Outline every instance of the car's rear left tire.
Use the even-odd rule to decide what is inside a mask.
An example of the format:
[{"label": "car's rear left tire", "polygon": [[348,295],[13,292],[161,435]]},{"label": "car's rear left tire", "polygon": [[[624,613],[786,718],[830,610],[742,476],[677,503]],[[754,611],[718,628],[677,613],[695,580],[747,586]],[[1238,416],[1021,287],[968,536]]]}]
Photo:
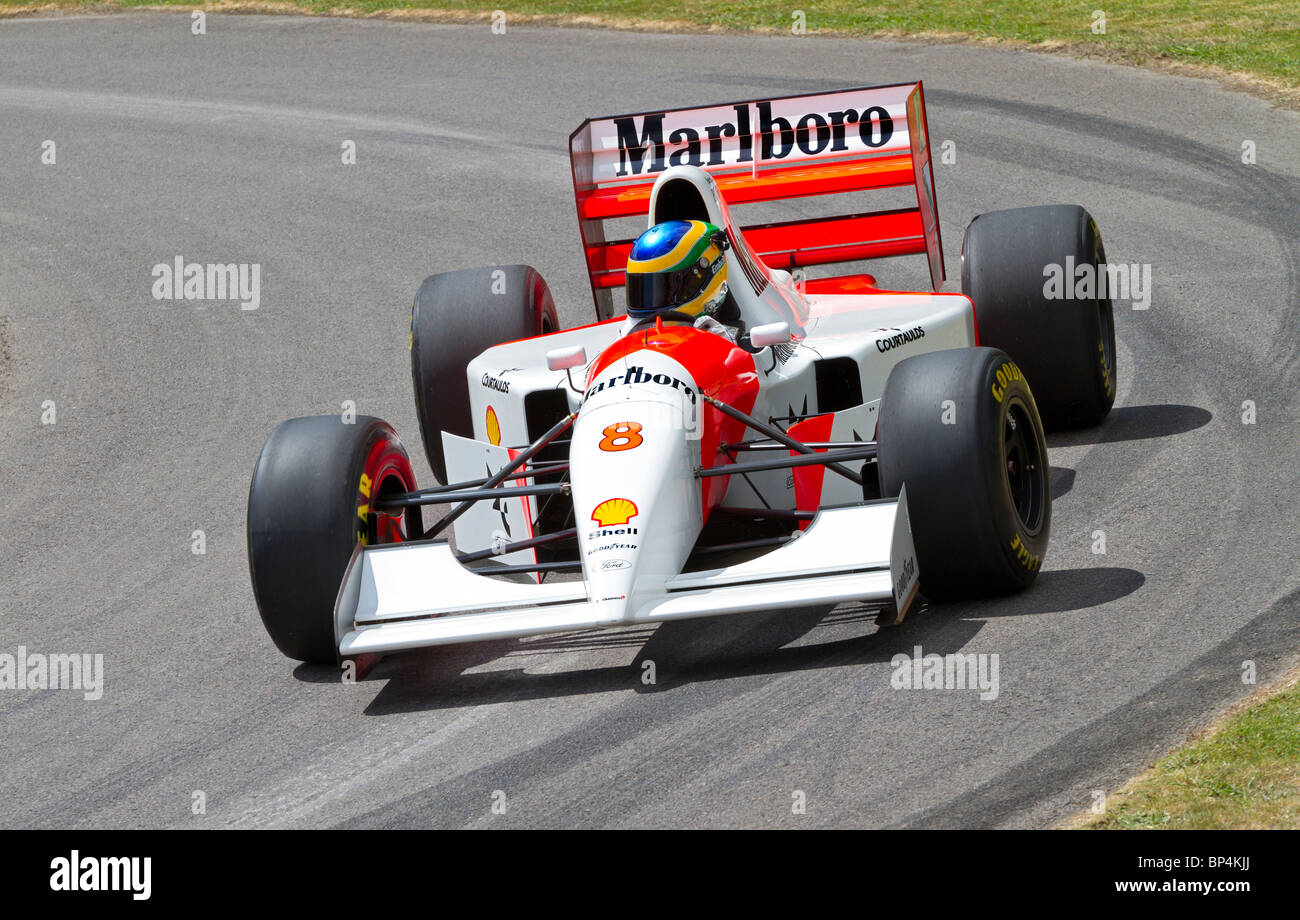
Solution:
[{"label": "car's rear left tire", "polygon": [[[1100,423],[1112,407],[1116,393],[1116,352],[1113,307],[1109,292],[1099,297],[1106,274],[1106,257],[1099,230],[1091,215],[1079,205],[1050,205],[989,212],[976,217],[967,228],[962,247],[962,290],[973,302],[980,344],[1001,349],[1011,356],[1030,381],[1047,430],[1091,427]],[[1078,268],[1093,274],[1091,289],[1075,280]]]},{"label": "car's rear left tire", "polygon": [[380,419],[359,415],[351,423],[336,415],[289,419],[281,424],[268,436],[256,463],[249,491],[247,530],[249,565],[255,598],[266,629],[281,652],[296,660],[325,664],[337,660],[334,608],[340,583],[356,544],[402,542],[418,523],[419,508],[393,513],[375,513],[376,498],[414,490],[416,486],[408,455],[391,427]]},{"label": "car's rear left tire", "polygon": [[981,347],[939,351],[906,358],[892,369],[882,396],[878,429],[878,466],[882,495],[897,496],[906,484],[907,506],[918,562],[921,593],[936,601],[1007,594],[1024,589],[1035,580],[1048,545],[1051,517],[1049,467],[1043,430],[1034,399],[1022,371],[1010,357],[996,349]]}]

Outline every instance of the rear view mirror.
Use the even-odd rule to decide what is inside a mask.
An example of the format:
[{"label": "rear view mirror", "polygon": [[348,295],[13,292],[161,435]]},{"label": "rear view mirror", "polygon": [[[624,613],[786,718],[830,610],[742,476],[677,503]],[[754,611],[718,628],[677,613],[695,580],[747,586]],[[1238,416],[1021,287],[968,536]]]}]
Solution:
[{"label": "rear view mirror", "polygon": [[788,343],[792,338],[789,326],[786,322],[777,322],[754,327],[750,333],[750,341],[755,348]]},{"label": "rear view mirror", "polygon": [[546,353],[547,368],[552,371],[565,370],[585,365],[587,361],[585,347],[581,345],[552,349]]}]

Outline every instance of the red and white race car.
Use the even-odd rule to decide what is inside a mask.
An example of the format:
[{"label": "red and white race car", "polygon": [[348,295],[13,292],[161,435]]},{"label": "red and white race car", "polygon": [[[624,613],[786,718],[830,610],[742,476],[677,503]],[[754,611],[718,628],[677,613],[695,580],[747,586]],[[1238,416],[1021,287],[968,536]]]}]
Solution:
[{"label": "red and white race car", "polygon": [[[596,323],[563,331],[542,275],[528,266],[494,266],[432,275],[418,289],[411,324],[412,374],[424,448],[441,486],[418,490],[406,452],[390,426],[375,418],[303,417],[282,423],[267,439],[253,474],[248,509],[249,566],[259,610],[275,645],[295,660],[328,661],[449,643],[852,601],[876,603],[885,622],[901,621],[919,590],[933,600],[1018,591],[1033,582],[1047,549],[1052,503],[1044,429],[1096,425],[1106,416],[1115,396],[1115,344],[1111,302],[1100,297],[1050,297],[1043,281],[1051,266],[1105,266],[1101,237],[1086,209],[1069,204],[981,214],[967,229],[962,249],[962,293],[938,293],[945,277],[922,86],[920,82],[588,120],[571,135],[570,148],[578,217],[596,308]],[[610,230],[633,219],[642,227],[677,220],[703,220],[726,230],[726,274],[742,334],[736,342],[670,316],[629,323],[614,306],[632,243]],[[749,204],[891,188],[908,195],[904,207],[741,226],[731,211]],[[885,291],[866,273],[807,279],[806,267],[925,253],[934,291]],[[450,510],[426,530],[421,509],[431,504]]]}]

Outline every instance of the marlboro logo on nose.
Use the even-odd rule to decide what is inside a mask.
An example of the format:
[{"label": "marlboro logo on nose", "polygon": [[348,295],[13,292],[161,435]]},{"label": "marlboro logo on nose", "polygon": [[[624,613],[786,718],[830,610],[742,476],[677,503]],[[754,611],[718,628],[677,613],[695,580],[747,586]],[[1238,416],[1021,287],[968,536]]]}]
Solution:
[{"label": "marlboro logo on nose", "polygon": [[681,391],[693,405],[696,401],[696,394],[693,388],[679,378],[663,373],[650,373],[642,366],[631,366],[621,376],[616,373],[607,379],[592,383],[584,394],[584,401],[609,387],[634,384],[638,385],[653,384],[659,386],[668,386]]},{"label": "marlboro logo on nose", "polygon": [[894,133],[894,120],[884,106],[845,107],[830,111],[811,111],[785,115],[773,114],[773,102],[766,101],[733,105],[734,118],[714,124],[680,125],[665,133],[666,113],[614,118],[619,155],[618,177],[663,171],[667,166],[690,165],[701,167],[752,163],[755,158],[754,144],[757,137],[759,161],[783,160],[796,151],[807,157],[825,153],[850,153],[879,148],[888,144]]}]

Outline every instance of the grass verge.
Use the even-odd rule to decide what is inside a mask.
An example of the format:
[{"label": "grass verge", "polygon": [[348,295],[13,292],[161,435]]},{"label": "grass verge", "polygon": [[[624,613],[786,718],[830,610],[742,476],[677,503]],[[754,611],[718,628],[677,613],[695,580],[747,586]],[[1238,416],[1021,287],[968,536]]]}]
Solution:
[{"label": "grass verge", "polygon": [[1104,815],[1079,814],[1066,826],[1085,829],[1300,829],[1300,671],[1294,671],[1280,686],[1253,695],[1183,748],[1164,757],[1109,797]]},{"label": "grass verge", "polygon": [[823,0],[813,5],[795,0],[756,0],[730,5],[708,0],[508,0],[351,0],[221,0],[205,4],[165,0],[63,0],[45,3],[28,0],[0,0],[0,16],[72,9],[201,8],[223,12],[294,12],[324,15],[441,21],[490,21],[494,10],[504,10],[507,23],[531,23],[674,31],[756,31],[777,34],[835,34],[934,41],[1002,44],[1215,77],[1231,86],[1253,91],[1292,108],[1300,108],[1300,4],[1293,0],[1131,0],[1111,7],[1102,0],[984,0],[970,4],[955,4],[948,0]]}]

